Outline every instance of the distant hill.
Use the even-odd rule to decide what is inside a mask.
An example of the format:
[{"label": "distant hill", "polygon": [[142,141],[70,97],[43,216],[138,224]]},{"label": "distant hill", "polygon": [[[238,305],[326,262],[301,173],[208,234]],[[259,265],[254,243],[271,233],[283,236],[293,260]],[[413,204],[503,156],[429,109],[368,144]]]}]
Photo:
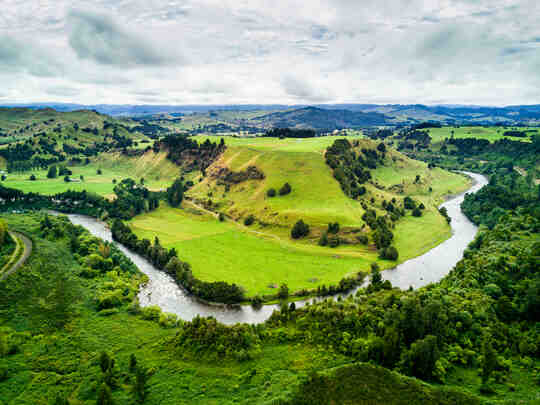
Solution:
[{"label": "distant hill", "polygon": [[347,128],[359,128],[369,126],[383,125],[391,123],[391,117],[388,117],[383,114],[375,112],[363,113],[365,112],[355,112],[347,110],[339,110],[325,109],[314,107],[307,107],[288,111],[280,112],[276,112],[250,119],[252,122],[265,127],[292,128],[310,128],[322,130],[331,130]]},{"label": "distant hill", "polygon": [[208,114],[212,112],[259,112],[257,119],[253,118],[251,122],[255,125],[257,121],[264,127],[273,126],[312,127],[316,129],[337,129],[345,127],[410,124],[426,121],[438,121],[444,124],[454,124],[491,125],[497,123],[508,125],[540,125],[540,105],[516,105],[501,107],[470,105],[437,105],[409,104],[323,104],[309,105],[257,104],[233,105],[113,105],[103,104],[89,105],[62,103],[30,103],[28,104],[3,104],[7,107],[24,107],[35,109],[47,107],[63,112],[79,110],[93,110],[103,114],[114,116],[148,117],[163,114],[173,114],[177,116],[189,114]]}]

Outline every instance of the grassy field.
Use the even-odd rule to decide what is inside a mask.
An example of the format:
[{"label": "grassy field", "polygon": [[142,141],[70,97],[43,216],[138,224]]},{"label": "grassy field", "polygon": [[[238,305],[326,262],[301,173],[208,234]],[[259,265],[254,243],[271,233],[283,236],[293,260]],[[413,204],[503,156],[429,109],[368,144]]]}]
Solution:
[{"label": "grassy field", "polygon": [[[68,167],[73,173],[72,178],[78,180],[82,174],[84,181],[66,183],[62,176],[55,179],[47,179],[47,170],[38,170],[29,172],[8,174],[6,180],[2,184],[7,187],[17,188],[26,192],[38,192],[43,194],[50,195],[69,190],[81,191],[85,190],[106,196],[112,196],[114,187],[113,180],[120,181],[126,178],[132,178],[137,181],[144,177],[146,186],[153,190],[158,190],[168,187],[178,175],[179,171],[178,167],[168,160],[165,152],[159,153],[148,152],[140,157],[126,157],[118,153],[101,154],[88,165],[74,166]],[[37,180],[33,181],[28,179],[33,173]],[[102,175],[97,174],[98,169],[102,169]]]},{"label": "grassy field", "polygon": [[[460,127],[445,127],[439,128],[429,128],[429,134],[432,138],[432,143],[441,142],[446,138],[450,138],[453,132],[455,138],[467,138],[486,139],[492,142],[504,138],[512,140],[519,140],[529,142],[531,134],[536,134],[539,132],[531,132],[539,130],[537,128],[515,127],[486,127],[478,126],[466,127],[468,126]],[[523,131],[532,131],[528,133],[529,137],[525,138],[503,136],[503,132],[512,130]]]},{"label": "grassy field", "polygon": [[[378,260],[384,269],[396,263],[379,260],[374,247],[361,245],[342,245],[334,249],[317,246],[318,238],[329,222],[339,222],[344,230],[362,227],[363,210],[359,202],[346,197],[324,161],[323,152],[336,138],[330,137],[301,140],[251,139],[226,138],[227,150],[208,172],[224,166],[236,171],[255,164],[267,176],[261,181],[248,181],[232,186],[227,193],[225,187],[216,185],[210,174],[187,193],[194,199],[204,201],[210,198],[217,207],[239,223],[229,220],[221,224],[213,215],[195,213],[189,202],[184,202],[185,209],[174,209],[163,206],[153,212],[134,218],[130,223],[136,235],[150,239],[157,235],[164,246],[176,248],[181,258],[191,263],[195,275],[202,280],[234,282],[244,287],[249,295],[275,293],[274,286],[286,282],[292,291],[336,283],[342,278],[361,271],[368,272],[370,263]],[[420,219],[410,215],[399,221],[394,231],[396,247],[400,253],[400,262],[427,251],[450,236],[450,228],[436,208],[442,201],[444,195],[458,192],[468,187],[468,181],[461,176],[438,169],[428,169],[426,164],[409,159],[396,152],[388,152],[389,165],[373,171],[374,180],[379,186],[368,185],[367,199],[373,197],[380,212],[382,201],[409,195],[427,206],[424,214]],[[312,231],[309,237],[300,241],[292,241],[289,236],[290,226],[300,218],[311,226]],[[288,195],[271,198],[266,197],[266,190],[271,187],[278,188],[288,181],[294,190]],[[239,224],[247,214],[253,214],[260,221],[248,228]],[[402,195],[389,188],[393,185],[400,185],[404,191]],[[422,177],[419,183],[414,182],[417,173]]]}]

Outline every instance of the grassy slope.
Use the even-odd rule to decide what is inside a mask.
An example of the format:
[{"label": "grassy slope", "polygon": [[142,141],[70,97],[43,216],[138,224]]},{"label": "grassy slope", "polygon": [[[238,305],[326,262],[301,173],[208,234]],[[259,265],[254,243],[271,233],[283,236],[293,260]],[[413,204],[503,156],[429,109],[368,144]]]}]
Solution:
[{"label": "grassy slope", "polygon": [[486,139],[492,142],[504,138],[512,140],[520,140],[530,142],[530,135],[533,132],[529,132],[529,137],[525,138],[509,137],[503,136],[503,132],[510,130],[517,130],[521,131],[530,130],[537,130],[537,128],[513,127],[483,127],[479,126],[467,127],[445,127],[439,128],[429,128],[429,134],[432,138],[432,142],[439,142],[451,137],[451,132],[454,131],[454,138],[467,138]]},{"label": "grassy slope", "polygon": [[[164,152],[156,154],[151,151],[140,157],[126,157],[118,153],[111,153],[101,154],[96,158],[92,158],[90,165],[73,166],[68,168],[73,172],[72,178],[78,179],[80,175],[84,175],[84,181],[76,183],[65,183],[62,176],[55,179],[47,179],[47,170],[38,170],[29,172],[9,174],[7,180],[1,183],[5,186],[20,189],[26,192],[31,191],[49,195],[65,191],[69,189],[80,191],[85,190],[108,196],[113,194],[113,179],[120,180],[130,177],[138,181],[141,177],[145,179],[145,183],[152,191],[168,187],[178,175],[179,171],[177,166],[167,160]],[[30,174],[36,175],[37,181],[29,181]],[[102,169],[102,175],[97,175],[97,169]]]},{"label": "grassy slope", "polygon": [[[324,161],[323,152],[337,137],[298,140],[254,139],[226,138],[229,148],[214,166],[225,165],[233,170],[239,170],[253,163],[267,175],[263,181],[249,181],[231,187],[231,191],[223,196],[225,187],[218,187],[208,177],[188,192],[192,197],[206,200],[211,190],[213,202],[221,204],[220,209],[235,217],[242,217],[250,213],[272,225],[247,228],[233,223],[220,223],[213,217],[162,206],[157,211],[137,217],[130,223],[138,236],[152,239],[156,234],[164,246],[176,248],[182,258],[191,263],[195,275],[204,280],[224,280],[242,285],[249,295],[276,292],[271,286],[286,282],[292,291],[337,282],[342,278],[369,269],[369,263],[378,260],[383,268],[396,264],[377,259],[377,253],[373,248],[360,245],[345,246],[334,249],[316,246],[317,233],[329,222],[339,221],[342,226],[361,227],[363,210],[359,203],[345,196]],[[437,169],[428,170],[426,164],[408,159],[391,151],[388,158],[397,157],[392,168],[383,167],[372,172],[376,181],[384,185],[403,184],[405,191],[416,199],[423,201],[427,208],[422,218],[408,216],[400,221],[395,231],[396,244],[402,261],[420,254],[449,237],[451,230],[435,208],[442,200],[442,195],[459,191],[467,187],[467,182],[460,176]],[[300,242],[292,242],[289,237],[290,225],[301,217],[312,226],[312,237]],[[287,181],[292,185],[293,192],[285,197],[266,198],[266,190],[271,187],[278,188]],[[368,197],[373,196],[379,203],[396,195],[369,185]],[[415,174],[421,174],[422,182],[414,185]]]},{"label": "grassy slope", "polygon": [[424,404],[467,405],[481,405],[483,401],[473,395],[445,387],[434,387],[413,378],[406,377],[381,367],[365,363],[358,363],[345,366],[322,373],[317,378],[309,380],[302,384],[292,399],[284,404],[292,405],[331,404],[364,405],[378,404],[395,405]]}]

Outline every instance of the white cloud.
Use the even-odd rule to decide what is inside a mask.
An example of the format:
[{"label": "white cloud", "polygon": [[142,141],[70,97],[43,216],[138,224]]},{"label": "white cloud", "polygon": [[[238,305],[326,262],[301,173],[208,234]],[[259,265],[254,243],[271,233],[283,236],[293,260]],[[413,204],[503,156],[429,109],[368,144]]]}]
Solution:
[{"label": "white cloud", "polygon": [[92,103],[248,103],[393,102],[504,104],[540,103],[540,92],[532,90],[540,84],[540,28],[536,20],[536,3],[529,0],[419,0],[382,2],[374,0],[279,0],[275,2],[236,0],[95,0],[95,11],[85,11],[88,3],[81,0],[4,0],[0,23],[0,80],[10,86],[2,92],[13,101],[58,101]]}]

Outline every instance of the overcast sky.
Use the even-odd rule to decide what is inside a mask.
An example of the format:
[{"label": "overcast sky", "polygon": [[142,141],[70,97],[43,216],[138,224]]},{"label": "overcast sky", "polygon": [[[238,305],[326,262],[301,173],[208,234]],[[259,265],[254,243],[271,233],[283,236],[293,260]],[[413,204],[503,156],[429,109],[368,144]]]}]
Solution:
[{"label": "overcast sky", "polygon": [[49,101],[94,104],[137,103],[141,104],[326,103],[450,103],[499,105],[540,103],[540,6],[537,1],[483,0],[432,1],[427,0],[119,0],[1,0],[0,27],[0,103]]}]

